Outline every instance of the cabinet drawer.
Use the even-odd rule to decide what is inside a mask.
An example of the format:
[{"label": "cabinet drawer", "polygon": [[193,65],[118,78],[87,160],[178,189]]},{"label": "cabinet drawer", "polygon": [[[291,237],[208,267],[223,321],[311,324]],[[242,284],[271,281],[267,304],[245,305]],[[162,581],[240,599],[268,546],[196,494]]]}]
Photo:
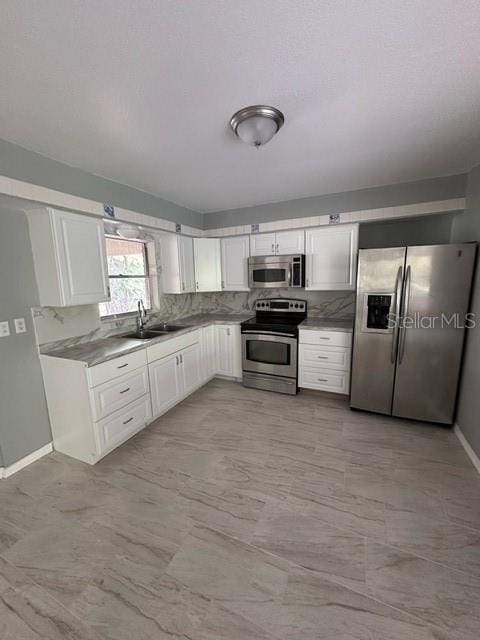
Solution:
[{"label": "cabinet drawer", "polygon": [[97,421],[101,419],[149,392],[148,370],[147,367],[142,367],[129,374],[95,387],[92,391],[92,407],[95,421]]},{"label": "cabinet drawer", "polygon": [[133,402],[106,418],[96,423],[95,428],[97,431],[100,455],[114,448],[126,440],[132,435],[143,428],[151,418],[151,406],[150,395],[148,394]]},{"label": "cabinet drawer", "polygon": [[350,347],[352,340],[352,334],[348,332],[339,332],[324,330],[305,330],[300,329],[299,334],[299,342],[306,344],[330,346],[339,346]]},{"label": "cabinet drawer", "polygon": [[108,381],[119,377],[133,370],[146,365],[146,349],[141,349],[124,356],[93,366],[87,369],[87,379],[90,387],[94,387]]},{"label": "cabinet drawer", "polygon": [[300,344],[299,349],[299,362],[300,366],[325,368],[349,371],[350,367],[350,357],[351,352],[350,348],[344,347],[329,347],[321,345],[320,346]]},{"label": "cabinet drawer", "polygon": [[147,347],[147,358],[149,363],[153,362],[159,359],[169,355],[200,341],[200,330],[194,330],[185,334],[175,337],[169,339],[151,346]]},{"label": "cabinet drawer", "polygon": [[337,371],[330,369],[312,368],[300,366],[299,371],[299,386],[305,388],[320,390],[344,394],[348,394],[349,390],[349,371]]}]

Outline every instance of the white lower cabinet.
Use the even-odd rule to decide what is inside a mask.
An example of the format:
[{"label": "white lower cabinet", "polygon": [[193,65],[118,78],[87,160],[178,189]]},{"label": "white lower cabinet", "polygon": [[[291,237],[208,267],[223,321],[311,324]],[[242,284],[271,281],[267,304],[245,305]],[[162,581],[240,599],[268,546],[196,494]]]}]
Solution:
[{"label": "white lower cabinet", "polygon": [[96,423],[95,428],[100,452],[108,452],[142,429],[150,420],[152,415],[151,410],[150,396],[146,395],[128,405],[121,410]]},{"label": "white lower cabinet", "polygon": [[201,329],[201,375],[204,382],[206,382],[215,376],[217,369],[216,329],[216,325],[210,325]]},{"label": "white lower cabinet", "polygon": [[242,377],[241,354],[241,339],[240,326],[236,325],[215,325],[216,335],[217,359],[217,374],[222,376],[240,378]]},{"label": "white lower cabinet", "polygon": [[299,387],[326,391],[348,395],[349,391],[351,359],[351,347],[352,333],[324,330],[299,330]]},{"label": "white lower cabinet", "polygon": [[94,464],[108,453],[139,431],[150,422],[152,417],[150,389],[145,349],[88,368],[83,362],[41,355],[40,357],[54,445],[55,450],[90,464]]},{"label": "white lower cabinet", "polygon": [[[149,364],[149,371],[153,416],[156,417],[162,414],[203,384],[200,364],[201,358],[200,331],[196,331],[177,338],[188,345]],[[162,344],[168,349],[168,341]],[[176,342],[176,346],[182,343]]]},{"label": "white lower cabinet", "polygon": [[241,375],[241,338],[239,325],[209,325],[209,326],[158,342],[144,348],[88,368],[83,362],[40,355],[55,450],[93,465],[108,453],[160,416],[216,375],[239,379]]},{"label": "white lower cabinet", "polygon": [[200,345],[198,342],[181,351],[179,355],[179,364],[181,376],[181,394],[184,398],[197,389],[203,382],[200,370]]},{"label": "white lower cabinet", "polygon": [[160,415],[176,404],[181,399],[181,389],[178,366],[179,360],[177,354],[172,354],[161,359],[149,365],[149,374],[151,386],[152,409],[154,417]]}]

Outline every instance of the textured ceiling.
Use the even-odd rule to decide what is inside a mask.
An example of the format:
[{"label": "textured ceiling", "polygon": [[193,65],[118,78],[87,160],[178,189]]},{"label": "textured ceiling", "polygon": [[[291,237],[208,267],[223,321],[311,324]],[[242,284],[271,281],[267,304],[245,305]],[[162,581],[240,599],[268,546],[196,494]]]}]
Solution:
[{"label": "textured ceiling", "polygon": [[[480,159],[480,3],[472,0],[328,0],[67,0],[2,0],[0,7],[0,138],[101,176],[150,192],[195,210],[211,211],[463,172]],[[227,128],[230,115],[240,107],[257,103],[273,104],[284,112],[287,124],[267,146],[257,151],[236,140]]]}]

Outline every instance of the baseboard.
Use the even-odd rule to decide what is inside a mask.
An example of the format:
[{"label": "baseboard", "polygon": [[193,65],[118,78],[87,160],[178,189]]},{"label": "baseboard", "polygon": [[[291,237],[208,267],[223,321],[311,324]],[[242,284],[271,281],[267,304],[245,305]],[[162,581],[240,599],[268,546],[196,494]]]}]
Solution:
[{"label": "baseboard", "polygon": [[465,437],[458,424],[454,424],[454,432],[465,450],[468,456],[478,472],[480,473],[480,459],[475,452]]},{"label": "baseboard", "polygon": [[37,460],[53,451],[53,445],[54,444],[50,443],[46,445],[28,455],[9,466],[0,469],[0,478],[7,478],[17,472],[29,465]]}]

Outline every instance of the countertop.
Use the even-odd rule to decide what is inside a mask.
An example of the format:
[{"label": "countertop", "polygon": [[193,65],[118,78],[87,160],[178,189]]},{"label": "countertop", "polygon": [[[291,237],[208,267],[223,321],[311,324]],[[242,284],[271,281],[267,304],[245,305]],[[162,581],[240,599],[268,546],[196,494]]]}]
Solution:
[{"label": "countertop", "polygon": [[308,317],[299,325],[299,329],[306,330],[326,330],[353,333],[353,319],[332,319],[317,317]]},{"label": "countertop", "polygon": [[[184,329],[160,336],[147,341],[142,341],[125,337],[120,334],[88,342],[81,343],[61,348],[52,348],[44,347],[40,349],[42,355],[83,362],[86,366],[90,367],[156,344],[212,324],[228,324],[237,325],[254,316],[253,312],[238,314],[200,314],[173,321],[169,324],[184,325]],[[353,320],[333,320],[312,317],[308,318],[299,325],[300,329],[314,330],[318,329],[353,332]]]},{"label": "countertop", "polygon": [[[144,349],[155,344],[169,340],[173,338],[212,324],[227,324],[236,325],[254,316],[253,312],[244,314],[201,314],[172,321],[167,324],[186,325],[184,329],[160,336],[147,341],[125,338],[121,334],[93,341],[56,349],[41,348],[41,355],[83,362],[89,367],[102,363],[138,350]],[[128,333],[133,332],[133,327]]]}]

